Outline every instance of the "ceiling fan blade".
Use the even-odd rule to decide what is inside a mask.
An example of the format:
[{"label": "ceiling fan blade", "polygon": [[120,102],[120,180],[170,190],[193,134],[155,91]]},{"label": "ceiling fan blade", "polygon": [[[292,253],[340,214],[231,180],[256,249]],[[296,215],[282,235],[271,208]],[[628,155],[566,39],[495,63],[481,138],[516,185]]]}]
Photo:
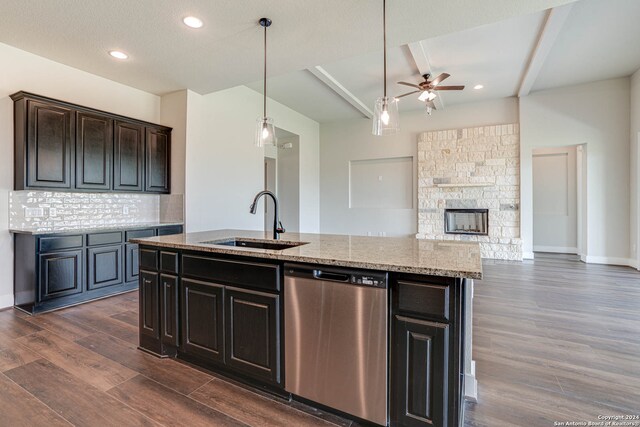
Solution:
[{"label": "ceiling fan blade", "polygon": [[432,86],[436,86],[444,80],[451,76],[447,73],[441,73],[441,74],[431,81],[430,83]]},{"label": "ceiling fan blade", "polygon": [[400,98],[413,94],[420,92],[421,92],[421,90],[417,90],[415,91],[409,92],[399,96],[394,97],[396,98]]},{"label": "ceiling fan blade", "polygon": [[421,89],[422,89],[419,85],[411,83],[405,82],[396,82],[399,84],[416,88]]},{"label": "ceiling fan blade", "polygon": [[463,85],[459,86],[438,86],[431,88],[434,90],[462,90],[466,87]]}]

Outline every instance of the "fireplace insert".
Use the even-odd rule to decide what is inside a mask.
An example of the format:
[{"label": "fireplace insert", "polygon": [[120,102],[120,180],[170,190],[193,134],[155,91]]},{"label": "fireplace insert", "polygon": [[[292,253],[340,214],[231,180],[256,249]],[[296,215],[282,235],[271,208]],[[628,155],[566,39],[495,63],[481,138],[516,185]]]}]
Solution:
[{"label": "fireplace insert", "polygon": [[488,209],[445,209],[444,225],[446,234],[484,235],[488,235]]}]

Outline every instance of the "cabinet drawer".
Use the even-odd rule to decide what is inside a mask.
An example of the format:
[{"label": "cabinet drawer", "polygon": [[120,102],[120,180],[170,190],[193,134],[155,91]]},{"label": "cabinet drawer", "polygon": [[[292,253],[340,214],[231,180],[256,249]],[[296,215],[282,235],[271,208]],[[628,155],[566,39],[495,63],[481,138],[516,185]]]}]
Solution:
[{"label": "cabinet drawer", "polygon": [[164,272],[173,273],[178,274],[178,254],[174,252],[160,251],[160,270]]},{"label": "cabinet drawer", "polygon": [[69,236],[49,237],[41,237],[39,240],[39,252],[45,252],[54,251],[62,249],[68,249],[82,247],[83,245],[83,235],[73,235]]},{"label": "cabinet drawer", "polygon": [[163,236],[167,235],[180,234],[183,232],[183,227],[180,225],[176,226],[170,226],[162,227],[158,228],[158,236]]},{"label": "cabinet drawer", "polygon": [[127,242],[131,239],[137,238],[141,238],[154,237],[155,235],[155,230],[153,229],[145,229],[143,230],[134,230],[126,231],[125,234],[125,241]]},{"label": "cabinet drawer", "polygon": [[141,269],[156,270],[158,269],[158,251],[153,249],[139,248],[139,265]]},{"label": "cabinet drawer", "polygon": [[440,320],[449,321],[450,317],[450,312],[449,295],[450,287],[445,285],[402,281],[398,281],[398,309],[400,313],[412,316],[426,317]]},{"label": "cabinet drawer", "polygon": [[87,235],[87,246],[91,246],[122,243],[122,232],[105,232],[103,233],[95,233]]},{"label": "cabinet drawer", "polygon": [[182,274],[191,277],[210,280],[219,283],[236,285],[278,291],[280,290],[280,269],[278,265],[248,262],[202,257],[191,255],[183,255],[182,260]]}]

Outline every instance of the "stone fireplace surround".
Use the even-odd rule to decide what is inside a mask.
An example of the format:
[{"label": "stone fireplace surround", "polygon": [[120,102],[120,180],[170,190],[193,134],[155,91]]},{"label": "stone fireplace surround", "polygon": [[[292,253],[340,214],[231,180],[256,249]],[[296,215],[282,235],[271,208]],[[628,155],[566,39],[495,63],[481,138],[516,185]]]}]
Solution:
[{"label": "stone fireplace surround", "polygon": [[[511,260],[522,260],[522,243],[520,238],[519,129],[519,124],[505,124],[452,130],[432,131],[420,134],[418,140],[418,232],[416,237],[426,239],[479,241],[483,258]],[[489,235],[445,234],[444,209],[489,209]]]}]

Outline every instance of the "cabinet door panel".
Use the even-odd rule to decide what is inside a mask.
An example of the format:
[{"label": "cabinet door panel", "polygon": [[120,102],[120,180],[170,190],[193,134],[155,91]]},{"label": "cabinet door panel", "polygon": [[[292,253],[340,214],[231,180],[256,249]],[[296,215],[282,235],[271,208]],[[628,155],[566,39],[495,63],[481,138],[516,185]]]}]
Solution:
[{"label": "cabinet door panel", "polygon": [[99,115],[81,112],[77,112],[76,117],[76,172],[75,187],[81,189],[107,190],[111,189],[112,173],[113,139],[113,120]]},{"label": "cabinet door panel", "polygon": [[405,426],[447,426],[447,394],[449,331],[449,325],[395,316],[394,322],[392,379],[391,410],[393,424]]},{"label": "cabinet door panel", "polygon": [[169,174],[170,168],[170,136],[168,132],[152,128],[147,128],[146,131],[145,147],[146,157],[145,169],[146,173],[145,186],[145,191],[154,192],[168,193],[170,189],[170,178]]},{"label": "cabinet door panel", "polygon": [[182,279],[180,284],[182,309],[181,314],[182,333],[181,349],[186,353],[197,355],[211,361],[224,362],[223,303],[224,287],[216,284],[187,279]]},{"label": "cabinet door panel", "polygon": [[160,339],[160,321],[159,317],[160,309],[159,298],[160,296],[158,278],[158,273],[146,271],[140,271],[139,295],[140,325],[139,324],[140,333],[157,340]]},{"label": "cabinet door panel", "polygon": [[123,266],[122,245],[118,245],[93,247],[87,249],[88,267],[88,278],[87,285],[89,290],[96,289],[123,284]]},{"label": "cabinet door panel", "polygon": [[64,188],[71,188],[72,178],[72,162],[71,149],[73,145],[73,115],[70,109],[59,106],[28,100],[27,151],[26,157],[27,167],[27,187]]},{"label": "cabinet door panel", "polygon": [[139,253],[137,244],[128,243],[124,245],[125,247],[125,282],[132,282],[138,280],[139,274]]},{"label": "cabinet door panel", "polygon": [[226,324],[226,361],[227,365],[246,375],[278,384],[280,383],[280,347],[279,296],[276,295],[233,288],[226,288],[225,306]]},{"label": "cabinet door panel", "polygon": [[161,332],[161,339],[163,343],[174,346],[178,346],[178,323],[177,319],[178,313],[178,277],[171,275],[162,274],[160,277],[161,285],[161,321],[162,325]]},{"label": "cabinet door panel", "polygon": [[143,179],[144,149],[144,140],[143,127],[139,125],[120,121],[116,121],[115,125],[114,152],[114,190],[135,191],[140,191],[144,190]]},{"label": "cabinet door panel", "polygon": [[73,250],[71,251],[65,251],[41,254],[39,257],[40,263],[40,301],[76,294],[83,292],[83,250]]}]

